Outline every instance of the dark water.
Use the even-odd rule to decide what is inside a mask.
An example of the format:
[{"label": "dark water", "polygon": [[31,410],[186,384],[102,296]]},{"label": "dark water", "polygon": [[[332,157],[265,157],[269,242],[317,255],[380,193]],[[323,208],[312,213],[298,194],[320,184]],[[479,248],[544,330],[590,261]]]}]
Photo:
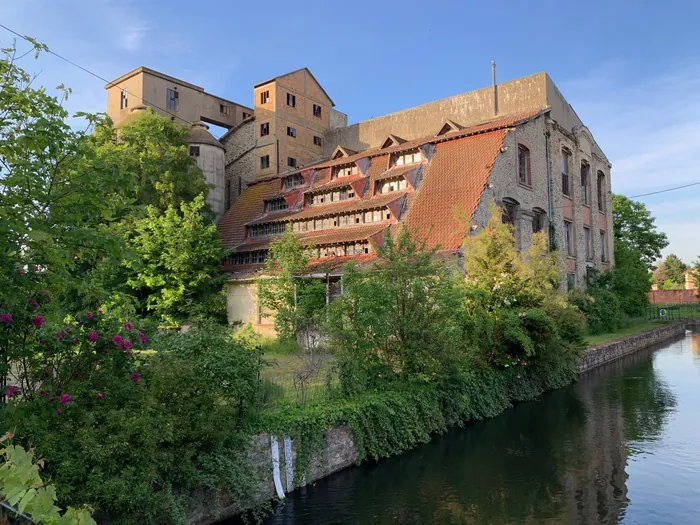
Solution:
[{"label": "dark water", "polygon": [[521,404],[493,419],[456,430],[402,456],[346,470],[292,494],[265,523],[305,525],[324,524],[614,524],[700,524],[700,334],[694,334],[654,351],[645,351],[584,376],[580,382],[569,388],[546,394],[536,402]]}]

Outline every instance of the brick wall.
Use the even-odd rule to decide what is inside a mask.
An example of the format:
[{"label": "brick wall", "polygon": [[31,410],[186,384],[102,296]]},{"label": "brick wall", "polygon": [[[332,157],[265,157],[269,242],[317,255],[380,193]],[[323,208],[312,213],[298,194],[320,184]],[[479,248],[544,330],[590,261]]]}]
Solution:
[{"label": "brick wall", "polygon": [[653,290],[648,293],[649,302],[656,305],[665,304],[696,303],[700,303],[700,297],[698,297],[698,290],[687,290]]}]

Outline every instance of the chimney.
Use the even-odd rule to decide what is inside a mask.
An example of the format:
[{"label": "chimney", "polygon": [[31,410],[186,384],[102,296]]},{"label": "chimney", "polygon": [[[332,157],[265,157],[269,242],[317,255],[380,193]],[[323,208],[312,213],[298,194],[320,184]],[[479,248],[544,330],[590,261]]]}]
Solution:
[{"label": "chimney", "polygon": [[496,78],[496,65],[495,61],[491,61],[492,83],[493,94],[494,112],[494,116],[498,116],[498,98]]}]

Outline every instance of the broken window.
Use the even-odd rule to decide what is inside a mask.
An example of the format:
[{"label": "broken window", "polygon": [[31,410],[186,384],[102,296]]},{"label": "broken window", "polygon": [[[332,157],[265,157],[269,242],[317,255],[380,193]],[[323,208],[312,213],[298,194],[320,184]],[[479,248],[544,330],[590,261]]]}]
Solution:
[{"label": "broken window", "polygon": [[295,95],[291,94],[292,93],[287,93],[287,105],[291,107],[295,107],[296,103],[296,100]]},{"label": "broken window", "polygon": [[120,94],[120,109],[124,109],[128,107],[128,91],[127,89],[123,89]]},{"label": "broken window", "polygon": [[316,117],[320,118],[322,114],[322,110],[320,105],[314,104],[313,105],[313,115]]},{"label": "broken window", "polygon": [[200,155],[200,147],[198,146],[190,146],[189,148],[189,152],[190,156],[197,157],[201,156]]},{"label": "broken window", "polygon": [[170,89],[168,88],[166,92],[166,109],[171,110],[178,111],[179,107],[179,93],[174,89]]},{"label": "broken window", "polygon": [[562,193],[567,196],[570,196],[569,173],[569,167],[571,154],[567,149],[563,149],[561,153],[561,163],[562,185]]},{"label": "broken window", "polygon": [[597,171],[597,189],[598,207],[600,212],[605,212],[606,196],[605,185],[606,183],[605,178],[605,174],[601,171]]},{"label": "broken window", "polygon": [[269,95],[269,90],[267,90],[265,91],[260,93],[260,105],[265,104],[268,102],[270,94]]},{"label": "broken window", "polygon": [[581,200],[582,204],[586,205],[590,204],[589,200],[590,170],[590,166],[587,162],[582,162],[581,167]]},{"label": "broken window", "polygon": [[269,135],[269,122],[265,122],[260,124],[260,134],[261,138],[263,136]]},{"label": "broken window", "polygon": [[292,127],[288,126],[287,129],[287,135],[291,137],[296,138],[296,129]]}]

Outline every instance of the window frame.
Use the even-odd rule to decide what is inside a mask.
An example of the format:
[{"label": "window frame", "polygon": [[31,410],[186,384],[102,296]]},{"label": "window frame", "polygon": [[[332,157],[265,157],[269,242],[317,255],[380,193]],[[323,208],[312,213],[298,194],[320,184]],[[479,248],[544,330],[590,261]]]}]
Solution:
[{"label": "window frame", "polygon": [[228,116],[229,114],[230,116],[230,106],[229,106],[226,104],[220,103],[220,114]]},{"label": "window frame", "polygon": [[120,95],[120,109],[127,109],[128,107],[128,88],[125,88],[121,90]]},{"label": "window frame", "polygon": [[171,110],[176,112],[179,111],[179,93],[176,88],[170,89],[172,88],[166,88],[166,109]]},{"label": "window frame", "polygon": [[606,213],[607,204],[606,199],[606,175],[602,170],[598,170],[596,180],[597,189],[598,207],[599,212]]},{"label": "window frame", "polygon": [[586,226],[583,227],[584,233],[584,239],[585,259],[589,261],[593,259],[592,239],[591,232],[591,228]]},{"label": "window frame", "polygon": [[260,157],[260,169],[269,169],[270,165],[270,155],[268,154],[269,155],[264,155]]},{"label": "window frame", "polygon": [[590,181],[591,177],[590,176],[591,168],[589,163],[584,160],[581,163],[580,176],[581,196],[581,200],[582,204],[586,206],[590,206]]},{"label": "window frame", "polygon": [[260,104],[263,105],[268,103],[269,102],[270,94],[269,90],[264,91],[260,92]]},{"label": "window frame", "polygon": [[313,116],[318,118],[322,118],[322,106],[319,105],[315,103],[314,102],[312,112],[313,110]]},{"label": "window frame", "polygon": [[297,168],[298,164],[298,162],[296,158],[287,156],[287,166],[291,168]]},{"label": "window frame", "polygon": [[269,124],[271,124],[268,122],[264,122],[260,124],[260,137],[267,136],[270,134]]},{"label": "window frame", "polygon": [[296,95],[289,92],[287,92],[287,98],[286,96],[287,106],[296,108]]},{"label": "window frame", "polygon": [[567,197],[571,198],[570,169],[572,154],[570,150],[566,148],[561,148],[561,172],[562,194]]},{"label": "window frame", "polygon": [[200,146],[198,145],[190,145],[189,148],[189,155],[192,157],[199,157],[201,152],[200,151]]},{"label": "window frame", "polygon": [[[528,187],[532,187],[531,158],[530,150],[526,146],[522,144],[518,144],[518,163],[517,167],[518,183],[524,186]],[[523,168],[521,156],[525,155],[524,156],[525,166],[525,177],[523,178],[522,168]]]},{"label": "window frame", "polygon": [[289,136],[293,138],[297,138],[297,135],[296,128],[289,126],[287,126],[287,136]]},{"label": "window frame", "polygon": [[573,257],[575,256],[574,227],[573,222],[565,219],[563,222],[564,224],[564,243],[567,256]]},{"label": "window frame", "polygon": [[604,263],[608,262],[607,245],[607,235],[605,230],[600,230],[600,235],[601,257],[601,262]]},{"label": "window frame", "polygon": [[322,146],[322,138],[319,136],[315,136],[317,135],[313,136],[313,142],[315,146],[323,147]]}]

